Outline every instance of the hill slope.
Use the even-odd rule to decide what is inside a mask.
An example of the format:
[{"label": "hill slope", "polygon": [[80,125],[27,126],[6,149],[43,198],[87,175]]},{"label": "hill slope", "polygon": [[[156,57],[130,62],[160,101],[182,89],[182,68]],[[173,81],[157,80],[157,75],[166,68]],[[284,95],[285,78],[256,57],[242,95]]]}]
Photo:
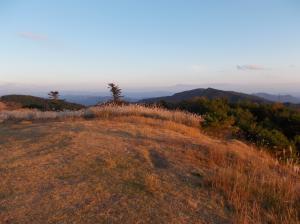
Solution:
[{"label": "hill slope", "polygon": [[239,101],[246,100],[253,101],[251,102],[264,103],[268,102],[270,101],[264,99],[257,96],[247,94],[238,92],[230,91],[226,91],[210,88],[205,89],[201,88],[197,89],[195,89],[187,91],[177,93],[171,96],[152,98],[142,100],[141,102],[146,103],[151,103],[158,102],[162,100],[168,102],[179,102],[183,100],[189,100],[195,97],[205,97],[209,99],[224,98],[228,99],[229,102],[235,103]]},{"label": "hill slope", "polygon": [[85,107],[79,104],[67,102],[63,100],[52,101],[52,100],[34,96],[26,95],[6,95],[1,97],[0,98],[0,102],[4,103],[8,105],[8,107],[17,108],[33,108],[43,110],[49,110],[53,109],[58,110],[78,110],[83,108]]},{"label": "hill slope", "polygon": [[236,141],[224,141],[213,139],[201,133],[196,126],[192,127],[177,123],[173,115],[163,120],[156,116],[151,117],[145,112],[139,114],[135,112],[129,114],[127,109],[126,116],[107,116],[107,110],[101,119],[86,120],[81,119],[57,122],[5,122],[0,127],[0,169],[1,173],[0,192],[0,223],[244,223],[296,223],[299,210],[299,178],[286,167],[279,165],[267,155]]}]

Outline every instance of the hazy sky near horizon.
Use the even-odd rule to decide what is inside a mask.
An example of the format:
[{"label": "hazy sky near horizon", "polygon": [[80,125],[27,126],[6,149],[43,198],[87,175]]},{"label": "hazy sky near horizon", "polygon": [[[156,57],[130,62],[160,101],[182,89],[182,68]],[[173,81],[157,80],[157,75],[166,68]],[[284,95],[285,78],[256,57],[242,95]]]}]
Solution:
[{"label": "hazy sky near horizon", "polygon": [[41,85],[52,84],[87,88],[109,82],[116,82],[125,87],[142,86],[165,86],[179,84],[227,83],[271,86],[281,84],[300,84],[300,0],[209,0],[205,1],[195,0],[113,0],[109,1],[93,0],[0,0],[0,84],[11,83]]}]

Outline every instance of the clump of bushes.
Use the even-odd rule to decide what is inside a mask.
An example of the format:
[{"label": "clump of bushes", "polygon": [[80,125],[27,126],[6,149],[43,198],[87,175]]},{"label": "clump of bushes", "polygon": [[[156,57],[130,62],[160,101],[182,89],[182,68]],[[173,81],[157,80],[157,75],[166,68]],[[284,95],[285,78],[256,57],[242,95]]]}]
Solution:
[{"label": "clump of bushes", "polygon": [[13,103],[17,105],[21,108],[35,109],[43,111],[54,111],[73,110],[79,110],[84,108],[84,106],[79,104],[67,102],[63,100],[57,99],[46,99],[39,97],[32,96],[26,95],[8,95],[0,97],[0,101],[1,101],[5,103],[9,103],[9,104]]},{"label": "clump of bushes", "polygon": [[204,127],[208,130],[213,128],[214,132],[226,132],[223,130],[229,130],[233,136],[253,143],[260,147],[268,148],[273,153],[281,159],[290,161],[299,162],[300,154],[300,112],[296,110],[279,103],[261,104],[248,101],[234,103],[230,103],[225,99],[214,99],[210,100],[202,97],[176,103],[161,102],[160,105],[169,109],[179,109],[202,115],[204,119]]}]

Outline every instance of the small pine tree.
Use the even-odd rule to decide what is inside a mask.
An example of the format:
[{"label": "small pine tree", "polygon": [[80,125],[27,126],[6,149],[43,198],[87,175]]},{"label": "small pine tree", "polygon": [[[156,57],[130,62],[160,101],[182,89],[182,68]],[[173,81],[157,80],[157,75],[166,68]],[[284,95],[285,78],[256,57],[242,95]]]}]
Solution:
[{"label": "small pine tree", "polygon": [[120,94],[122,94],[122,90],[119,87],[119,86],[113,83],[109,83],[108,85],[108,89],[109,88],[113,98],[113,103],[118,103],[122,102],[121,98],[124,97]]},{"label": "small pine tree", "polygon": [[50,91],[48,94],[49,98],[53,100],[58,100],[59,98],[59,92],[57,91]]}]

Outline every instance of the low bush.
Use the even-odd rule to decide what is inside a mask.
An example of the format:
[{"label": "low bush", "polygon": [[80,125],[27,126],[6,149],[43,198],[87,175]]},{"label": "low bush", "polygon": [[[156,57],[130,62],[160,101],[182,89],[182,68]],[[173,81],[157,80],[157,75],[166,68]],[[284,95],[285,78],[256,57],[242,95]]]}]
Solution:
[{"label": "low bush", "polygon": [[226,133],[231,132],[231,136],[234,136],[244,140],[250,141],[260,147],[266,147],[281,159],[288,159],[299,160],[300,146],[300,141],[298,136],[300,136],[300,112],[296,110],[279,103],[267,103],[261,104],[248,101],[234,103],[230,103],[225,99],[216,99],[210,100],[202,97],[176,103],[160,102],[160,105],[168,109],[179,109],[184,110],[201,115],[204,119],[203,126],[208,131],[213,130],[214,134],[218,136],[218,133]]}]

